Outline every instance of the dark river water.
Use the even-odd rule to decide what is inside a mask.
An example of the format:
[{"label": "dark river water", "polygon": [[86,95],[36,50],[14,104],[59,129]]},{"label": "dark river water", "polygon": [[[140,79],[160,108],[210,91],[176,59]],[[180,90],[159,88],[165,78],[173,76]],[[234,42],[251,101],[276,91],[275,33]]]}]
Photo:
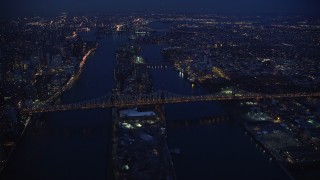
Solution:
[{"label": "dark river water", "polygon": [[[3,179],[29,179],[33,180],[62,179],[77,179],[81,180],[92,179],[110,179],[111,126],[112,124],[111,113],[110,109],[95,109],[93,110],[81,110],[43,114],[37,122],[32,124],[14,152],[4,173]],[[173,156],[174,165],[178,179],[287,179],[287,177],[275,163],[269,162],[268,157],[262,153],[250,139],[236,120],[219,123],[185,123],[185,119],[191,122],[207,117],[228,115],[227,111],[217,102],[208,102],[204,103],[198,103],[166,105],[165,109],[168,132],[167,142],[170,148],[179,148],[181,153]],[[93,56],[88,59],[85,69],[79,80],[72,89],[65,93],[62,98],[63,103],[77,102],[101,96],[111,91],[114,86],[113,75],[113,70],[115,66],[115,50],[117,46],[126,42],[126,36],[110,36],[99,41],[99,47]],[[152,71],[154,90],[162,88],[179,94],[202,94],[206,92],[198,87],[193,87],[187,80],[180,77],[178,72],[169,68],[165,70],[158,69]],[[161,59],[160,46],[154,45],[144,45],[141,54],[150,59]]]}]

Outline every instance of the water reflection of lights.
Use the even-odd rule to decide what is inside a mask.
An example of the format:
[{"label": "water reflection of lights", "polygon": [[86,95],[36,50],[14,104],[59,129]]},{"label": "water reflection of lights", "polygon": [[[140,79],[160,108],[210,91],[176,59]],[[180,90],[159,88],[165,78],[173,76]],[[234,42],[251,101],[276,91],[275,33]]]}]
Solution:
[{"label": "water reflection of lights", "polygon": [[184,73],[180,71],[179,74],[179,75],[182,79],[184,77]]}]

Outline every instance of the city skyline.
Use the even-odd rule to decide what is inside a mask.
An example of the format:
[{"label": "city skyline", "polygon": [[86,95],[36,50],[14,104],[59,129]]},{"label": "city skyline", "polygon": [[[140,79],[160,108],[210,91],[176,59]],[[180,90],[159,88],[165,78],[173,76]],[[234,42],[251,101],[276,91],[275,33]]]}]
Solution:
[{"label": "city skyline", "polygon": [[131,1],[73,0],[41,1],[3,0],[0,6],[0,180],[37,179],[74,179],[78,180],[167,179],[246,179],[250,180],[289,179],[319,179],[320,175],[320,19],[317,11],[319,3],[314,0],[305,1],[297,0],[256,0],[221,1],[215,0]]},{"label": "city skyline", "polygon": [[283,0],[279,1],[275,0],[227,0],[223,1],[215,0],[201,0],[197,1],[191,0],[173,0],[156,1],[140,0],[136,1],[122,0],[113,0],[109,1],[99,0],[94,0],[90,1],[86,0],[51,0],[47,1],[35,0],[26,1],[20,0],[5,0],[1,2],[1,16],[5,17],[8,16],[19,16],[39,14],[50,13],[59,13],[63,12],[74,13],[86,13],[99,12],[103,13],[126,12],[157,11],[183,12],[204,13],[204,12],[211,13],[240,14],[300,14],[319,15],[320,2],[316,0]]}]

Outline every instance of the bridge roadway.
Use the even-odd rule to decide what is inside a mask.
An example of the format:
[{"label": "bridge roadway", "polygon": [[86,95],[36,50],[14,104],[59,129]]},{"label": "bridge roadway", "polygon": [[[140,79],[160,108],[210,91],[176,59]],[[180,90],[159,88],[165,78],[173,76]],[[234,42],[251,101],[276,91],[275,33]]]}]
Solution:
[{"label": "bridge roadway", "polygon": [[240,100],[260,99],[283,98],[303,98],[320,97],[320,93],[301,93],[279,94],[270,94],[248,93],[221,94],[221,93],[212,94],[204,95],[181,95],[172,93],[168,91],[159,90],[159,91],[153,93],[134,96],[132,95],[123,95],[115,96],[110,93],[98,98],[82,102],[72,104],[60,105],[33,105],[32,107],[26,108],[21,109],[21,112],[30,114],[35,113],[63,111],[83,109],[106,108],[118,107],[119,108],[132,107],[148,105],[162,104],[185,103],[193,102],[212,101]]}]

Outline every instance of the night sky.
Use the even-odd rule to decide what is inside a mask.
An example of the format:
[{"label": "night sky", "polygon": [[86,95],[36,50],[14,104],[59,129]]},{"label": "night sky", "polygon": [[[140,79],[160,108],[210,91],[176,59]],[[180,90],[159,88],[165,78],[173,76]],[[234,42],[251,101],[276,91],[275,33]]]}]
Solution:
[{"label": "night sky", "polygon": [[310,14],[320,14],[320,0],[161,0],[157,1],[151,0],[1,0],[0,5],[1,15],[11,15],[37,13],[42,13],[49,12],[47,13],[68,12],[79,12],[81,13],[97,11],[101,12],[128,11],[133,12],[147,10],[155,10],[185,12],[197,12],[226,13],[241,13],[245,14],[262,13],[287,13]]}]

